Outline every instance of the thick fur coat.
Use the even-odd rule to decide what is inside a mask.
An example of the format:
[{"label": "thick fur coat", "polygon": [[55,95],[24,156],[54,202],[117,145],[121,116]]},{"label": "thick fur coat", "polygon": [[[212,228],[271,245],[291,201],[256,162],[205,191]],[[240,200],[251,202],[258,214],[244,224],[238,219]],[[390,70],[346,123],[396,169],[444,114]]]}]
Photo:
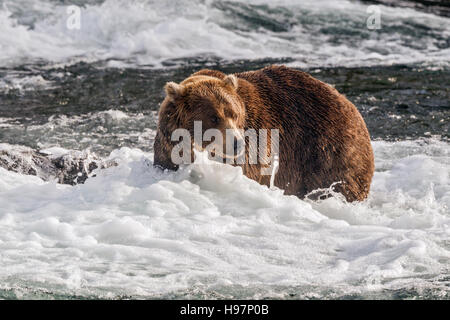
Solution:
[{"label": "thick fur coat", "polygon": [[[282,66],[271,66],[259,70],[227,75],[221,72],[207,69],[197,72],[179,84],[169,83],[165,86],[167,95],[160,108],[159,121],[154,147],[156,165],[175,171],[179,167],[172,162],[170,156],[174,143],[170,141],[171,133],[177,128],[185,128],[192,131],[193,120],[201,120],[206,123],[205,128],[217,127],[220,131],[227,128],[256,129],[279,129],[279,168],[274,181],[275,186],[285,190],[285,194],[303,197],[318,189],[328,188],[333,185],[334,190],[343,194],[348,201],[363,200],[368,194],[374,170],[374,158],[368,131],[361,115],[353,104],[331,86],[316,79],[304,72]],[[261,165],[244,163],[242,167],[245,175],[262,184],[269,185],[270,176],[261,175]]]}]

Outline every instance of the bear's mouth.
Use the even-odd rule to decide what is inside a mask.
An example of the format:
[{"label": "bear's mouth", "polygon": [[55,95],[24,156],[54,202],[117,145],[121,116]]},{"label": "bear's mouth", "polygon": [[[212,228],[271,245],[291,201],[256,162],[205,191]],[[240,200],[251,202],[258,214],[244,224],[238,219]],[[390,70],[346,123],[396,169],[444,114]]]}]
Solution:
[{"label": "bear's mouth", "polygon": [[197,151],[204,152],[206,151],[208,154],[208,158],[211,160],[215,160],[220,162],[224,162],[222,161],[228,159],[234,160],[244,155],[245,148],[240,148],[237,150],[233,150],[236,151],[232,154],[229,154],[222,152],[219,151],[217,146],[215,147],[213,143],[210,144],[204,147],[197,144],[196,145],[193,141],[193,146]]}]

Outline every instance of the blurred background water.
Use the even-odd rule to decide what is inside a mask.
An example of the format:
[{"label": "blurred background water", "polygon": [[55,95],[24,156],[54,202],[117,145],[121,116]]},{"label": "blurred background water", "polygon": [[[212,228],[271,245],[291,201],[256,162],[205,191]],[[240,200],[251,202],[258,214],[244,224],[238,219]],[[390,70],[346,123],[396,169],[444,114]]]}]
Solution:
[{"label": "blurred background water", "polygon": [[[294,298],[448,298],[450,172],[450,21],[447,1],[304,1],[284,0],[216,1],[212,0],[140,1],[24,1],[0,0],[0,145],[10,151],[23,146],[38,150],[55,147],[92,152],[103,158],[116,157],[124,164],[80,187],[61,186],[2,170],[0,179],[0,298],[185,297],[228,298],[269,297]],[[179,81],[203,67],[231,73],[261,68],[271,64],[285,64],[311,73],[315,77],[331,84],[353,102],[364,117],[374,142],[377,170],[368,203],[353,205],[331,201],[309,204],[260,189],[244,179],[238,185],[254,203],[227,189],[228,180],[212,189],[207,181],[220,178],[207,171],[201,184],[179,175],[162,177],[150,167],[159,105],[163,98],[163,85],[168,81]],[[377,4],[381,14],[381,29],[367,29],[368,5]],[[80,29],[67,28],[68,6],[77,5],[80,11]],[[263,195],[264,208],[255,205],[259,200],[252,192]],[[247,266],[248,256],[257,261],[254,267]],[[200,237],[199,230],[216,230]],[[192,198],[207,207],[194,207]],[[236,202],[236,207],[228,207],[226,199]],[[319,245],[323,238],[332,248]],[[194,191],[184,194],[179,187]],[[349,239],[340,233],[347,229]],[[233,171],[231,177],[243,178]],[[167,179],[175,184],[165,185]]]}]

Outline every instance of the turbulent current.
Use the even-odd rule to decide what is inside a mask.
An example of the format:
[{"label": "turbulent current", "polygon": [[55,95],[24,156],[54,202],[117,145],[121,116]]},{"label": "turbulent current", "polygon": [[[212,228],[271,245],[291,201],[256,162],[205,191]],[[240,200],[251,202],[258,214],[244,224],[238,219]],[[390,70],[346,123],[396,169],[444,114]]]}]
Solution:
[{"label": "turbulent current", "polygon": [[[368,3],[357,1],[297,1],[293,0],[211,1],[22,1],[0,0],[0,298],[439,298],[450,298],[450,18],[432,10],[380,5],[381,29],[367,29]],[[322,201],[304,201],[275,189],[270,189],[246,178],[238,168],[202,160],[176,172],[163,172],[152,167],[157,113],[166,81],[179,81],[204,66],[230,73],[260,68],[273,63],[299,68],[336,87],[354,103],[364,117],[373,141],[376,170],[367,201],[348,204],[339,195]],[[81,157],[117,164],[108,168],[93,170],[84,184],[72,185],[60,184],[34,165],[29,154],[38,151],[51,156]],[[70,4],[78,6],[80,14],[80,29],[67,28]],[[7,170],[26,165],[28,170]]]}]

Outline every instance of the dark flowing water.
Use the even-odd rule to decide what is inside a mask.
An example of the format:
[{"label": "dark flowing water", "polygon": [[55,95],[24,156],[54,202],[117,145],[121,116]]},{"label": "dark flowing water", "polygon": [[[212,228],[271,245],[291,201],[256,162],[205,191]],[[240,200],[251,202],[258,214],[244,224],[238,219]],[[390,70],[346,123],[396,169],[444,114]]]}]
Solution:
[{"label": "dark flowing water", "polygon": [[[142,132],[156,129],[156,113],[164,97],[163,86],[167,81],[180,81],[202,68],[210,68],[232,73],[261,68],[268,65],[286,63],[290,60],[267,60],[247,61],[243,60],[232,62],[185,63],[189,66],[153,69],[119,68],[98,68],[94,65],[82,63],[66,67],[41,70],[28,67],[12,70],[8,69],[0,71],[0,76],[15,74],[31,77],[40,76],[52,86],[30,90],[8,89],[0,93],[0,116],[4,127],[0,133],[1,142],[36,147],[57,144],[68,149],[82,150],[88,148],[103,156],[122,146],[135,147],[151,152],[152,138],[140,140]],[[448,69],[434,70],[407,65],[374,67],[344,67],[303,69],[322,81],[332,84],[356,105],[366,121],[372,138],[390,141],[436,136],[446,142],[450,137],[449,122],[450,73]],[[110,110],[120,110],[131,117],[118,124],[111,120],[107,113],[97,114]]]}]

